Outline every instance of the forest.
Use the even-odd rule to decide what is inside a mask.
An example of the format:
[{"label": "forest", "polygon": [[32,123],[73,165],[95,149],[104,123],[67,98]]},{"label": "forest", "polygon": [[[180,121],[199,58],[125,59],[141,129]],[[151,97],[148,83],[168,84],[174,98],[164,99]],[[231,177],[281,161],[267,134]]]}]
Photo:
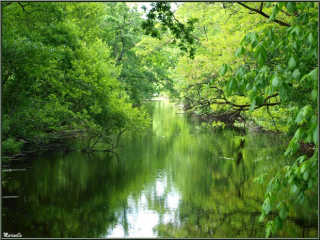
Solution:
[{"label": "forest", "polygon": [[[2,16],[1,137],[1,154],[9,159],[43,151],[61,151],[66,153],[74,151],[85,153],[115,151],[119,145],[121,137],[128,133],[144,135],[152,119],[142,105],[145,100],[161,96],[181,105],[187,115],[197,116],[207,121],[206,127],[212,132],[226,127],[240,129],[243,135],[253,130],[276,136],[287,144],[283,155],[296,159],[292,164],[278,169],[275,175],[264,173],[252,180],[257,184],[267,186],[264,194],[258,221],[265,223],[265,237],[281,230],[293,204],[303,204],[311,191],[318,193],[318,2],[154,2],[148,7],[129,2],[2,2]],[[85,147],[77,148],[70,143],[70,139],[76,139],[81,135],[86,135]],[[286,188],[290,195],[283,200],[278,197]]]}]

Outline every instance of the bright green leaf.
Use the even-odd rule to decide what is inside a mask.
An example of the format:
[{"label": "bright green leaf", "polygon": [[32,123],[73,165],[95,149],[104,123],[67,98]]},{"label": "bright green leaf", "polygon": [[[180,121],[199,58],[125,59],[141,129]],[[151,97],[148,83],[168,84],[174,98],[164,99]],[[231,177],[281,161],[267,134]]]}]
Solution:
[{"label": "bright green leaf", "polygon": [[295,132],[295,135],[294,135],[297,140],[300,140],[301,136],[301,128],[297,128],[299,129]]},{"label": "bright green leaf", "polygon": [[259,222],[262,222],[264,219],[266,215],[264,214],[266,213],[262,213],[259,218]]},{"label": "bright green leaf", "polygon": [[272,206],[269,202],[265,204],[262,206],[262,207],[264,211],[264,212],[266,215],[271,211],[272,207]]},{"label": "bright green leaf", "polygon": [[308,75],[312,78],[310,79],[316,81],[318,80],[318,68],[313,69]]},{"label": "bright green leaf", "polygon": [[301,165],[302,163],[306,158],[306,155],[302,155],[304,156],[300,156],[297,160],[297,163],[298,161]]},{"label": "bright green leaf", "polygon": [[311,93],[311,95],[312,101],[313,99],[315,102],[318,97],[318,93],[317,89],[313,89]]},{"label": "bright green leaf", "polygon": [[276,74],[272,79],[272,84],[274,87],[278,87],[280,83],[280,80]]},{"label": "bright green leaf", "polygon": [[294,183],[291,187],[290,193],[291,192],[293,194],[299,189],[297,187]]},{"label": "bright green leaf", "polygon": [[308,178],[309,174],[309,170],[306,170],[303,174],[303,179],[306,181]]},{"label": "bright green leaf", "polygon": [[293,57],[294,56],[291,56],[288,62],[288,67],[291,69],[295,68],[297,65],[297,58]]},{"label": "bright green leaf", "polygon": [[256,104],[256,100],[254,99],[251,104],[249,111],[249,113],[253,112],[254,109]]},{"label": "bright green leaf", "polygon": [[268,227],[267,225],[265,238],[269,238],[269,237],[271,234],[272,229],[272,225],[269,225]]},{"label": "bright green leaf", "polygon": [[305,172],[308,167],[307,162],[303,162],[301,166],[300,167],[300,172],[303,173]]},{"label": "bright green leaf", "polygon": [[292,74],[293,78],[298,79],[300,75],[300,73],[299,69],[295,69],[293,73]]}]

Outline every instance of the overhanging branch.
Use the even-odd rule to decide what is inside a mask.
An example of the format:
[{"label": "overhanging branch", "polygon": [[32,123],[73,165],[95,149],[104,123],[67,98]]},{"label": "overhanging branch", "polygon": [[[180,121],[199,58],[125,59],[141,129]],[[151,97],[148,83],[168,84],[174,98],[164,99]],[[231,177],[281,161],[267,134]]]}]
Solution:
[{"label": "overhanging branch", "polygon": [[[260,10],[252,8],[245,4],[241,2],[235,2],[238,4],[244,7],[245,8],[246,8],[263,16],[264,16],[264,17],[269,19],[270,17],[270,16],[263,12],[262,9],[262,5],[260,6]],[[290,24],[287,23],[277,19],[275,19],[274,22],[275,22],[282,26],[290,27]]]}]

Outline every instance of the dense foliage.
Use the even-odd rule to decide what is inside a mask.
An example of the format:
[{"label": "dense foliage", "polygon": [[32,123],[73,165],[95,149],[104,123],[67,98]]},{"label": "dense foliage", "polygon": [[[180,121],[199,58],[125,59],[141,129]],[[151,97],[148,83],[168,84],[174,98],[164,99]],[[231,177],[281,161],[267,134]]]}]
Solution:
[{"label": "dense foliage", "polygon": [[[292,138],[284,155],[295,155],[301,146],[308,146],[310,151],[306,154],[301,155],[293,165],[280,170],[270,181],[266,191],[260,222],[267,216],[271,215],[267,223],[266,237],[282,228],[282,221],[286,219],[288,214],[290,205],[297,202],[302,204],[309,191],[317,191],[318,177],[318,4],[313,2],[247,3],[238,2],[234,3],[186,3],[180,6],[174,15],[169,3],[158,2],[154,3],[147,20],[143,26],[147,34],[158,38],[157,32],[163,29],[170,29],[172,35],[180,40],[179,47],[187,52],[192,57],[193,61],[185,57],[180,58],[176,72],[177,88],[184,103],[191,113],[208,116],[232,124],[247,121],[250,113],[263,123],[267,121],[273,123],[265,126],[272,130],[285,132]],[[289,197],[280,200],[277,194],[284,191],[287,186],[291,186]],[[264,173],[254,180],[262,184],[268,173]],[[162,22],[157,26],[156,21]]]},{"label": "dense foliage", "polygon": [[[310,192],[317,192],[318,182],[318,2],[261,2],[257,3],[225,2],[180,3],[175,12],[171,8],[171,4],[167,2],[152,3],[145,20],[134,4],[119,2],[2,2],[2,153],[12,154],[27,150],[41,149],[52,150],[71,150],[61,136],[84,132],[90,136],[87,147],[81,150],[99,150],[110,151],[118,145],[120,136],[126,131],[143,132],[150,119],[142,108],[133,108],[143,100],[164,92],[180,100],[189,112],[215,120],[211,126],[225,126],[215,121],[221,121],[229,125],[241,126],[253,121],[274,132],[283,133],[290,138],[285,156],[293,155],[298,159],[271,177],[265,196],[260,221],[266,221],[266,237],[282,228],[282,222],[287,218],[291,205],[297,202],[302,204]],[[262,173],[254,181],[263,184],[269,173]]]},{"label": "dense foliage", "polygon": [[[125,131],[133,131],[140,132],[148,123],[148,118],[144,111],[137,108],[132,108],[132,102],[140,102],[143,98],[148,97],[156,91],[154,82],[161,81],[167,73],[158,69],[159,74],[153,73],[153,65],[157,66],[156,60],[147,61],[140,56],[140,52],[132,50],[141,39],[138,34],[141,18],[136,8],[130,8],[124,3],[19,2],[2,2],[2,30],[3,36],[2,47],[2,129],[3,153],[17,153],[22,150],[43,148],[49,150],[60,148],[70,148],[61,143],[61,133],[67,134],[71,132],[83,130],[94,138],[88,145],[88,149],[98,146],[96,141],[103,142],[103,146],[99,143],[103,150],[112,150],[117,144],[118,138]],[[119,136],[112,140],[113,136]],[[148,79],[143,81],[139,79]]]}]

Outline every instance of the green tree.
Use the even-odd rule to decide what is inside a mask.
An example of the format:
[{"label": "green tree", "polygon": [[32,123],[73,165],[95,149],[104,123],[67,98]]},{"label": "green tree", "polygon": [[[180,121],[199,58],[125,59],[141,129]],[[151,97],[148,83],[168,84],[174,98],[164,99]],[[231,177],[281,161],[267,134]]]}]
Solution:
[{"label": "green tree", "polygon": [[[115,143],[109,136],[119,136],[125,131],[141,131],[148,122],[147,114],[142,110],[132,107],[130,100],[126,94],[118,95],[122,90],[121,84],[118,79],[121,69],[117,66],[107,41],[99,36],[103,34],[101,21],[105,16],[108,6],[102,3],[38,3],[34,2],[26,3],[15,2],[11,3],[3,3],[3,32],[2,57],[3,61],[2,76],[3,101],[2,106],[2,118],[3,122],[2,137],[4,142],[8,139],[21,139],[26,143],[52,150],[52,145],[56,139],[56,134],[63,131],[78,130],[85,130],[93,137],[98,137],[91,146],[90,142],[89,148],[96,147],[99,140],[105,143],[103,150],[111,150],[117,145],[118,137]],[[51,146],[46,143],[51,142]]]},{"label": "green tree", "polygon": [[154,93],[159,93],[163,91],[173,90],[173,84],[168,72],[172,64],[165,59],[171,54],[170,49],[166,51],[162,46],[164,44],[159,41],[155,41],[144,35],[141,27],[142,17],[142,13],[138,11],[136,6],[129,6],[123,2],[113,2],[111,3],[105,3],[109,8],[106,16],[103,20],[104,30],[103,36],[105,36],[112,48],[117,65],[121,67],[121,71],[118,77],[125,92],[129,95],[131,100],[135,103],[140,104],[143,99],[147,99],[152,97]]},{"label": "green tree", "polygon": [[[193,5],[202,11],[208,11],[212,5],[217,5],[229,14],[226,21],[235,17],[238,24],[247,24],[247,32],[242,39],[237,50],[226,48],[219,55],[216,50],[204,55],[201,47],[212,38],[221,36],[217,44],[225,45],[229,38],[235,39],[236,27],[229,24],[223,29],[221,24],[210,31],[207,17],[199,17],[200,21],[199,25],[190,25],[199,21],[194,20],[194,10],[189,16],[189,22],[185,17],[180,20],[170,9],[170,3],[158,3],[153,5],[143,26],[147,33],[158,38],[160,29],[155,28],[157,20],[161,22],[163,30],[169,28],[173,35],[180,40],[179,47],[194,57],[194,61],[186,60],[180,62],[182,69],[186,69],[185,79],[181,77],[182,92],[190,109],[194,113],[210,115],[219,112],[232,116],[228,120],[234,120],[244,112],[252,113],[259,108],[264,108],[274,119],[270,113],[272,106],[278,105],[289,113],[288,122],[290,133],[293,133],[285,155],[292,155],[296,154],[301,145],[312,145],[313,149],[311,156],[301,155],[292,166],[288,166],[281,170],[270,180],[262,207],[261,221],[272,212],[274,216],[267,222],[266,237],[282,228],[282,221],[286,219],[291,204],[298,202],[302,204],[308,191],[317,191],[318,179],[318,68],[318,4],[313,2],[247,3],[201,3],[208,8],[203,10],[201,4]],[[220,65],[210,66],[210,57],[220,58],[224,51],[227,51],[226,58]],[[275,198],[286,186],[290,186],[290,197],[285,199]],[[263,182],[266,175],[264,173],[254,181]],[[202,39],[202,44],[196,45],[194,39]],[[248,13],[256,14],[253,19]],[[214,19],[212,14],[208,19]],[[197,47],[195,56],[193,50]],[[188,3],[182,5],[187,8]],[[189,37],[194,40],[188,42]]]}]

